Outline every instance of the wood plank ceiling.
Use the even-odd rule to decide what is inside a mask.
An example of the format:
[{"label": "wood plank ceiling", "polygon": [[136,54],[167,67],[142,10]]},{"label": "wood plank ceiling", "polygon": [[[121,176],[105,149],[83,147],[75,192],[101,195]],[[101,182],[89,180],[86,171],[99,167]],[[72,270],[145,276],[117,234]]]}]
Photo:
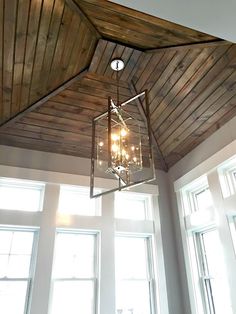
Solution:
[{"label": "wood plank ceiling", "polygon": [[[149,94],[152,132],[154,136],[156,167],[166,170],[190,151],[236,114],[236,46],[213,37],[103,0],[11,0],[0,1],[0,74],[0,144],[73,155],[89,158],[91,149],[91,122],[93,117],[106,110],[108,96],[116,97],[117,83],[115,75],[110,68],[110,61],[116,57],[121,57],[126,65],[119,78],[121,100],[125,100],[135,93],[147,89]],[[140,119],[139,107],[134,105],[134,114]]]}]

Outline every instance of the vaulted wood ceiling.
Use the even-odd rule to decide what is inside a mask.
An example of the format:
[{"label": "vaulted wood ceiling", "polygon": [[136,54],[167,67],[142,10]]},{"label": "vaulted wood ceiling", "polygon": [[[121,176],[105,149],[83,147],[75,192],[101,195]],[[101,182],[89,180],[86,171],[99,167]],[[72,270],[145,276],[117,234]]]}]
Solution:
[{"label": "vaulted wood ceiling", "polygon": [[[110,61],[116,57],[121,57],[126,65],[120,76],[120,88],[121,100],[125,100],[138,92],[147,89],[149,93],[152,132],[155,153],[156,167],[166,170],[190,151],[236,114],[236,46],[213,37],[103,0],[6,0],[0,2],[0,87],[0,144],[2,144],[85,157],[90,157],[91,145],[91,122],[93,117],[106,110],[108,96],[115,97],[117,88],[115,75],[110,68]],[[134,114],[140,117],[138,106],[134,105]]]}]

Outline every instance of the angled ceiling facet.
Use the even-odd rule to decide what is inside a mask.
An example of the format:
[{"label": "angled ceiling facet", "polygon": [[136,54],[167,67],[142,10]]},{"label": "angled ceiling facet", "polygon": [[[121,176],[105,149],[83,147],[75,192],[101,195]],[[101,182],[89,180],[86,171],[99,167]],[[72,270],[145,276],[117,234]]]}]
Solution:
[{"label": "angled ceiling facet", "polygon": [[[0,81],[2,93],[0,93],[0,144],[90,158],[92,123],[94,117],[107,110],[107,96],[116,97],[117,86],[116,75],[110,68],[110,62],[115,58],[122,58],[126,66],[119,76],[120,101],[126,100],[137,92],[148,89],[156,167],[165,170],[174,164],[236,114],[236,45],[221,40],[205,34],[102,0],[56,0],[6,1],[0,7],[0,41],[2,45],[0,60]],[[141,120],[140,104],[134,104],[134,115]]]}]

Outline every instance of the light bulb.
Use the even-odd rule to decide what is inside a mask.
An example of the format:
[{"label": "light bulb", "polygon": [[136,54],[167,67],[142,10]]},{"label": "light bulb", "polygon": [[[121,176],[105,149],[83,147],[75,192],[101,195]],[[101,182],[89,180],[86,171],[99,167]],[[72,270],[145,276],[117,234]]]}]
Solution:
[{"label": "light bulb", "polygon": [[101,143],[100,141],[98,145],[101,147],[105,144],[101,141]]},{"label": "light bulb", "polygon": [[125,137],[127,135],[127,131],[125,129],[121,129],[121,132],[120,133],[122,137]]},{"label": "light bulb", "polygon": [[136,164],[137,160],[137,157],[133,157],[133,160]]},{"label": "light bulb", "polygon": [[117,141],[119,138],[119,136],[117,134],[113,133],[112,135],[111,133],[111,138],[113,141]]},{"label": "light bulb", "polygon": [[133,146],[131,146],[131,150],[134,151],[135,149],[135,147]]}]

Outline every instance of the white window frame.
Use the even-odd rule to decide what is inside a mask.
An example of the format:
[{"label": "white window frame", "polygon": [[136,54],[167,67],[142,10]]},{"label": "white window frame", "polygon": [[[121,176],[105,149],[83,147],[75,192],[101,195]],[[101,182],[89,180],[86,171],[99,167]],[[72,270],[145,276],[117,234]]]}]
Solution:
[{"label": "white window frame", "polygon": [[[58,207],[58,212],[60,213],[67,214],[66,212],[62,211],[60,211],[60,203],[61,191],[64,189],[70,191],[72,191],[79,194],[79,195],[88,196],[88,198],[90,197],[89,194],[89,187],[77,185],[69,185],[61,184],[60,187],[60,193]],[[94,215],[86,215],[90,217],[97,216],[101,216],[101,198],[95,198],[97,199],[92,199],[94,202]],[[79,213],[77,214],[72,214],[75,215],[82,216],[86,216]],[[71,214],[67,213],[69,214],[67,215],[73,215]],[[95,192],[97,191],[96,189]]]},{"label": "white window frame", "polygon": [[[142,201],[144,202],[144,219],[133,219],[131,218],[130,220],[140,221],[144,221],[153,220],[153,209],[151,203],[151,196],[146,194],[141,193],[129,192],[121,191],[123,192],[116,192],[115,195],[115,210],[119,211],[117,203],[116,198],[120,197],[120,196],[125,198],[128,200],[132,200],[132,198],[136,198],[134,199]],[[116,217],[115,215],[115,219],[126,219],[128,218],[124,218]]]},{"label": "white window frame", "polygon": [[[94,277],[92,278],[61,278],[52,278],[51,286],[50,299],[50,308],[49,313],[51,313],[52,293],[53,290],[54,282],[63,281],[92,281],[94,284],[94,299],[93,310],[93,314],[98,314],[99,312],[98,306],[99,304],[99,272],[100,266],[99,253],[100,233],[98,232],[87,230],[89,231],[79,230],[57,229],[56,232],[56,238],[58,234],[68,234],[85,235],[89,235],[94,236],[94,245],[95,243],[94,250]],[[55,254],[57,252],[54,252],[54,256]]]},{"label": "white window frame", "polygon": [[148,268],[147,273],[148,271],[148,275],[146,280],[142,279],[125,279],[128,281],[132,281],[139,280],[146,281],[148,282],[149,290],[150,304],[150,308],[151,314],[156,314],[158,313],[157,308],[157,301],[156,294],[157,296],[156,285],[156,273],[154,263],[155,260],[154,255],[154,249],[153,242],[154,240],[153,235],[144,235],[146,234],[140,235],[129,233],[130,234],[124,233],[118,233],[117,232],[116,237],[126,237],[137,238],[141,238],[145,240],[145,245],[147,261]]},{"label": "white window frame", "polygon": [[30,310],[32,294],[32,285],[34,276],[36,259],[36,254],[39,234],[37,229],[27,228],[12,227],[10,226],[7,227],[0,225],[0,231],[21,232],[32,232],[33,234],[33,239],[31,256],[30,263],[29,276],[26,278],[23,277],[11,278],[6,277],[0,278],[0,281],[9,282],[15,282],[20,281],[27,282],[27,290],[26,294],[25,303],[24,313],[26,314],[30,314]]},{"label": "white window frame", "polygon": [[[26,188],[38,190],[40,191],[40,200],[38,206],[38,210],[32,211],[27,211],[28,212],[38,212],[42,211],[43,205],[44,195],[45,185],[43,182],[28,180],[16,178],[8,178],[0,177],[0,186],[14,187],[19,188],[21,188],[28,189]],[[24,208],[20,209],[12,209],[0,208],[0,210],[19,211],[25,211]]]}]

